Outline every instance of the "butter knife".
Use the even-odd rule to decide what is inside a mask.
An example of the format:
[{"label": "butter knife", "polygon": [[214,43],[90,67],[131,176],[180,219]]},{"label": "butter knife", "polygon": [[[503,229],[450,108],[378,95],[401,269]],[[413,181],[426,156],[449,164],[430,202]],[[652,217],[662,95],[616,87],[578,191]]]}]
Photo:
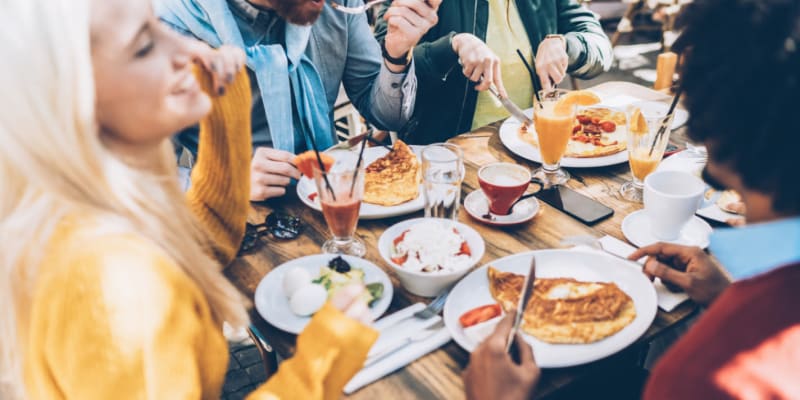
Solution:
[{"label": "butter knife", "polygon": [[529,273],[524,281],[521,296],[518,304],[513,326],[511,331],[507,339],[506,352],[510,351],[516,335],[520,327],[526,307],[534,291],[534,286],[536,274],[536,260],[534,255],[531,260]]},{"label": "butter knife", "polygon": [[527,116],[517,105],[513,103],[510,99],[501,97],[501,96],[494,85],[491,85],[489,88],[490,93],[496,97],[507,111],[509,111],[511,115],[522,123],[530,126],[534,125],[532,119]]}]

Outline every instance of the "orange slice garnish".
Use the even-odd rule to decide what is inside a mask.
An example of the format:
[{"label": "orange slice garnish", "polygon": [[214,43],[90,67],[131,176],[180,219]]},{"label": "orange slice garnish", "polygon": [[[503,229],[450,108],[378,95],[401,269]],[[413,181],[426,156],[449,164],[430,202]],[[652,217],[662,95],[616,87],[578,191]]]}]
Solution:
[{"label": "orange slice garnish", "polygon": [[[310,178],[313,178],[313,173],[314,169],[319,169],[319,163],[314,151],[309,150],[295,156],[292,162],[302,174]],[[335,162],[335,159],[331,156],[325,153],[319,153],[326,173],[329,171]]]},{"label": "orange slice garnish", "polygon": [[591,106],[600,103],[601,99],[594,93],[586,90],[576,90],[568,93],[560,98],[556,103],[553,110],[556,115],[569,115],[573,107],[578,106]]},{"label": "orange slice garnish", "polygon": [[649,131],[647,123],[640,109],[639,108],[635,108],[632,113],[630,123],[630,128],[632,134],[640,135],[647,134]]}]

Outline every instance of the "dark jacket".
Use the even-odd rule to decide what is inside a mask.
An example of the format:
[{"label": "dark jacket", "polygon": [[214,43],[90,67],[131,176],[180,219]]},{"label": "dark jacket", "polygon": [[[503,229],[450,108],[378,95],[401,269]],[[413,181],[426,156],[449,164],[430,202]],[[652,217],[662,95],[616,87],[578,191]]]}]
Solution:
[{"label": "dark jacket", "polygon": [[[414,115],[404,137],[409,143],[422,144],[444,141],[456,135],[470,130],[477,100],[474,84],[465,78],[458,63],[457,54],[452,50],[451,39],[456,33],[471,33],[485,42],[488,20],[489,2],[498,0],[444,0],[438,11],[439,22],[422,39],[414,51],[418,88]],[[569,59],[568,73],[574,76],[588,79],[608,70],[612,62],[613,54],[610,42],[593,13],[573,0],[515,0],[520,17],[526,28],[529,40],[534,52],[547,34],[565,34]],[[388,27],[382,17],[389,5],[384,5],[379,12],[375,32],[376,38],[382,42]]]}]

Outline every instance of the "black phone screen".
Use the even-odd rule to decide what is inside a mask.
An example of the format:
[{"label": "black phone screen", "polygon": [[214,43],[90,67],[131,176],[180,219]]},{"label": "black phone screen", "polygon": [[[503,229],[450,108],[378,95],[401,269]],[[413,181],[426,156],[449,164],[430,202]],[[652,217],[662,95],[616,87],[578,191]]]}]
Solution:
[{"label": "black phone screen", "polygon": [[564,186],[557,186],[549,189],[542,190],[537,193],[536,197],[553,207],[589,225],[596,223],[612,215],[614,210],[590,198],[580,194],[569,188]]}]

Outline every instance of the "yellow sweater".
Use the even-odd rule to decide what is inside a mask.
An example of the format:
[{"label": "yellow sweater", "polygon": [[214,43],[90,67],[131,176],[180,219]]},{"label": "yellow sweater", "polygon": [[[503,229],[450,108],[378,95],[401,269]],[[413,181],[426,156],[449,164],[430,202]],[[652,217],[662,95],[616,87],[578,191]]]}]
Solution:
[{"label": "yellow sweater", "polygon": [[[64,219],[53,234],[36,277],[28,333],[23,346],[26,389],[30,399],[219,399],[228,361],[228,349],[219,323],[213,319],[206,298],[190,278],[151,239],[133,234],[94,235],[91,244],[82,240],[93,228],[92,215]],[[213,253],[223,265],[233,259],[243,234],[248,206],[250,146],[250,90],[246,72],[241,72],[225,96],[214,99],[213,111],[201,124],[199,161],[192,174],[193,188],[187,193],[188,203],[215,241]],[[285,362],[271,379],[251,395],[251,399],[338,399],[344,385],[360,368],[377,333],[346,317],[327,304],[314,318],[298,339],[298,354]],[[210,88],[210,79],[204,75],[200,78],[203,88]]]}]

